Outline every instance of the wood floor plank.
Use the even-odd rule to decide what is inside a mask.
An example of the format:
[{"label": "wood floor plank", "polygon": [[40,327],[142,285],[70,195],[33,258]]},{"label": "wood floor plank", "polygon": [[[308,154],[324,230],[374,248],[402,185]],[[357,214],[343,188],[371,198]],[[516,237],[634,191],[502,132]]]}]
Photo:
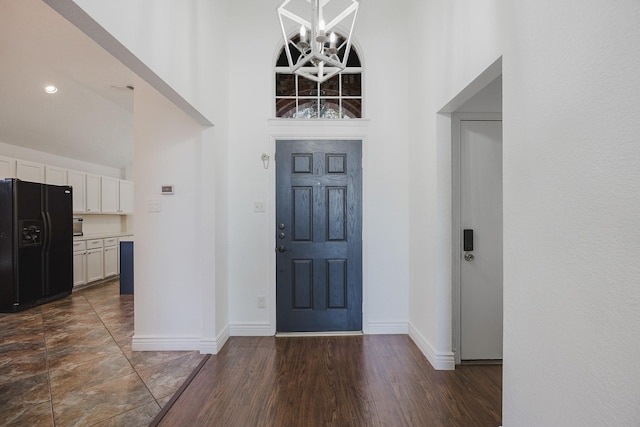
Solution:
[{"label": "wood floor plank", "polygon": [[231,337],[219,355],[211,356],[191,383],[159,422],[161,426],[189,425],[196,426],[469,426],[499,426],[501,422],[501,397],[502,367],[498,365],[460,366],[454,371],[435,371],[407,335],[386,336],[310,337]]}]

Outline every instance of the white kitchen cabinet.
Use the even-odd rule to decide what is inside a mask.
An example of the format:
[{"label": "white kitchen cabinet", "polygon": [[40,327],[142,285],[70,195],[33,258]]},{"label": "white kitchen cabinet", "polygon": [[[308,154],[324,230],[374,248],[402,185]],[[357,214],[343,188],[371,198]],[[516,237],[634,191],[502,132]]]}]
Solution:
[{"label": "white kitchen cabinet", "polygon": [[86,245],[84,241],[74,241],[73,246],[73,285],[74,287],[83,285],[87,283],[87,258]]},{"label": "white kitchen cabinet", "polygon": [[109,177],[102,177],[101,190],[101,205],[102,213],[107,213],[124,214],[133,213],[133,182]]},{"label": "white kitchen cabinet", "polygon": [[59,185],[67,185],[68,180],[67,177],[69,172],[65,169],[47,165],[45,167],[45,180],[46,184]]},{"label": "white kitchen cabinet", "polygon": [[90,174],[86,174],[86,213],[101,213],[101,177],[97,175]]},{"label": "white kitchen cabinet", "polygon": [[115,178],[107,177],[102,177],[101,184],[101,213],[110,213],[117,214],[119,210],[119,180]]},{"label": "white kitchen cabinet", "polygon": [[86,272],[87,254],[85,250],[81,252],[73,252],[73,286],[75,287],[84,285],[87,283],[86,278]]},{"label": "white kitchen cabinet", "polygon": [[121,214],[133,213],[133,182],[109,177],[102,177],[101,190],[101,209],[102,213]]},{"label": "white kitchen cabinet", "polygon": [[104,279],[105,276],[104,271],[104,256],[103,239],[86,240],[87,252],[87,283]]},{"label": "white kitchen cabinet", "polygon": [[114,276],[118,274],[118,251],[117,246],[118,238],[105,238],[104,241],[104,278]]},{"label": "white kitchen cabinet", "polygon": [[73,189],[73,212],[81,213],[86,212],[86,173],[69,170],[67,176],[67,182]]},{"label": "white kitchen cabinet", "polygon": [[21,160],[17,160],[16,165],[16,177],[21,180],[40,183],[45,183],[45,165],[43,164],[25,161]]},{"label": "white kitchen cabinet", "polygon": [[134,211],[134,190],[132,181],[120,180],[119,183],[119,213],[124,214],[132,214]]},{"label": "white kitchen cabinet", "polygon": [[0,179],[11,178],[16,178],[16,159],[5,157],[0,157]]}]

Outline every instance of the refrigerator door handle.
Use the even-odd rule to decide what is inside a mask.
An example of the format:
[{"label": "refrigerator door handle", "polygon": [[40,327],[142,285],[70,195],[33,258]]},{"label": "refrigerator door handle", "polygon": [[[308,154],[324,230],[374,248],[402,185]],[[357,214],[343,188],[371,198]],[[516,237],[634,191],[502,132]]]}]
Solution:
[{"label": "refrigerator door handle", "polygon": [[50,214],[47,210],[46,212],[42,212],[43,218],[44,228],[43,251],[48,252],[50,248],[51,242],[51,235],[50,237],[52,227]]},{"label": "refrigerator door handle", "polygon": [[50,259],[51,235],[52,225],[50,213],[47,211],[43,212],[44,221],[44,235],[42,253],[43,260],[42,283],[42,290],[44,295],[48,295],[50,291]]}]

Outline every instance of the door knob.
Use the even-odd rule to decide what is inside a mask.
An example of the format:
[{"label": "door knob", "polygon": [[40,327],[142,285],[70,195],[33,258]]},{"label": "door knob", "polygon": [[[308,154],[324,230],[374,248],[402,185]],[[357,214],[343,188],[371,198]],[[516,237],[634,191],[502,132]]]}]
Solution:
[{"label": "door knob", "polygon": [[467,261],[472,261],[474,259],[474,255],[471,253],[465,253],[464,258]]},{"label": "door knob", "polygon": [[279,253],[283,253],[286,252],[286,248],[283,246],[279,246],[277,249],[277,250]]}]

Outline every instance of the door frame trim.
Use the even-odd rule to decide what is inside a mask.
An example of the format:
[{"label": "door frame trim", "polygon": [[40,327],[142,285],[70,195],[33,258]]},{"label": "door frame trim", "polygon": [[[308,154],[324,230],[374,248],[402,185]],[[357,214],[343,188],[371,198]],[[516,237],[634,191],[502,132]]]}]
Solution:
[{"label": "door frame trim", "polygon": [[452,349],[456,366],[461,363],[460,347],[461,341],[461,299],[460,295],[461,287],[461,263],[460,250],[462,239],[460,231],[461,223],[461,215],[460,213],[461,203],[461,134],[460,129],[462,121],[502,121],[502,113],[459,113],[453,112],[451,122],[451,151],[452,219],[452,235],[451,248],[452,270],[452,330],[453,334],[452,341]]},{"label": "door frame trim", "polygon": [[[267,227],[269,242],[275,243],[275,235],[273,235],[273,226],[276,222],[276,169],[275,165],[276,141],[281,140],[329,140],[360,141],[362,149],[361,169],[362,191],[361,197],[362,247],[362,332],[367,335],[368,331],[367,288],[368,276],[366,267],[367,255],[366,245],[367,227],[366,201],[367,187],[366,163],[368,151],[367,136],[363,133],[364,128],[360,127],[347,128],[343,127],[332,128],[326,127],[316,133],[309,131],[308,127],[302,125],[301,127],[280,133],[270,133],[268,153],[270,157],[269,172],[269,193],[267,198],[269,202]],[[269,273],[267,294],[270,302],[267,306],[269,311],[269,327],[270,335],[276,335],[276,254],[274,245],[274,250],[270,251],[269,262]],[[295,131],[305,130],[300,133]]]}]

